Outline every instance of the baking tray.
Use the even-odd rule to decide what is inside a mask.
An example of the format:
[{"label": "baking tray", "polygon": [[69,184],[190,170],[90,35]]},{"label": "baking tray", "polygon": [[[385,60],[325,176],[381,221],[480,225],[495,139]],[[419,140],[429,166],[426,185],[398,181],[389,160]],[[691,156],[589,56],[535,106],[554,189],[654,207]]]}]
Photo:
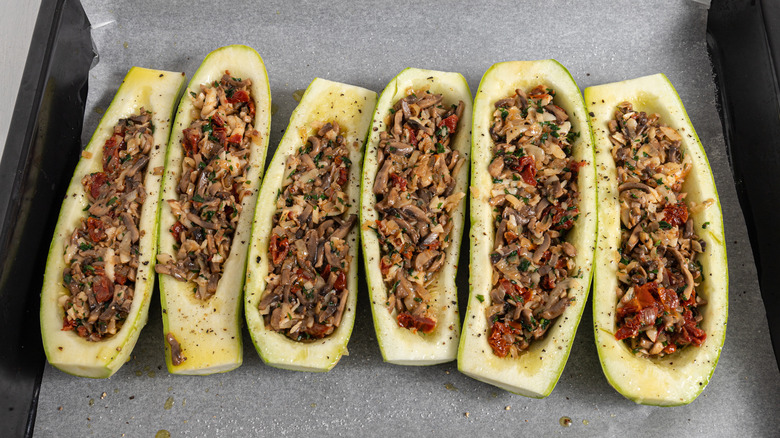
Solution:
[{"label": "baking tray", "polygon": [[[2,366],[0,420],[2,435],[78,436],[103,435],[151,436],[162,430],[176,435],[390,435],[424,433],[435,436],[559,434],[581,436],[604,436],[638,432],[655,437],[683,428],[687,434],[718,436],[769,436],[777,431],[772,418],[780,401],[780,379],[768,332],[779,324],[772,287],[778,260],[760,244],[778,213],[752,190],[776,176],[770,136],[756,138],[742,114],[755,114],[769,130],[778,127],[776,78],[771,51],[778,41],[769,23],[778,23],[777,7],[757,1],[715,1],[710,10],[698,3],[681,0],[627,7],[611,1],[495,2],[443,6],[438,3],[267,2],[262,4],[234,2],[224,8],[195,2],[136,1],[131,4],[89,0],[48,0],[43,2],[0,170],[0,255],[4,265],[0,277],[0,314],[6,331],[0,352]],[[329,374],[310,374],[278,370],[263,365],[245,333],[245,364],[231,373],[204,377],[171,376],[165,371],[158,295],[132,358],[111,380],[90,380],[69,376],[43,364],[36,310],[44,262],[60,201],[80,151],[130,65],[194,72],[203,57],[215,47],[240,42],[256,48],[267,64],[275,110],[269,158],[296,104],[292,96],[317,76],[380,90],[399,70],[410,66],[462,72],[475,92],[482,74],[494,61],[556,58],[569,68],[581,88],[663,71],[675,85],[707,150],[723,205],[729,258],[731,308],[726,344],[710,385],[696,401],[682,408],[659,408],[635,405],[615,392],[603,377],[593,343],[591,308],[587,306],[566,368],[554,393],[546,399],[535,400],[513,395],[458,374],[455,363],[426,367],[401,367],[383,363],[374,336],[365,284],[360,284],[357,321],[347,357]],[[465,257],[458,277],[461,314],[468,294]],[[742,97],[747,87],[760,96],[758,105]],[[745,158],[745,150],[770,157],[765,161]],[[94,68],[89,26],[100,61]],[[560,425],[565,416],[573,420],[569,428]]]}]

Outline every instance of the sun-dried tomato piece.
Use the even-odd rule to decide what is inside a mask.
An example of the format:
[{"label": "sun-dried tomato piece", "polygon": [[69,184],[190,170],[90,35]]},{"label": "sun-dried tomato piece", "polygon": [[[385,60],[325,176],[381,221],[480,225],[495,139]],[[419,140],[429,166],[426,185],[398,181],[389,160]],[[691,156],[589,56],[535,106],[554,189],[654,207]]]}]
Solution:
[{"label": "sun-dried tomato piece", "polygon": [[680,202],[673,204],[667,204],[664,209],[664,218],[666,222],[672,226],[680,226],[686,223],[688,219],[689,215],[687,207],[684,202],[680,201]]},{"label": "sun-dried tomato piece", "polygon": [[287,255],[289,251],[289,242],[287,236],[280,238],[277,234],[273,234],[270,242],[269,249],[271,253],[272,261],[273,265],[278,265],[284,260]]},{"label": "sun-dried tomato piece", "polygon": [[249,102],[250,100],[248,92],[244,90],[238,90],[234,91],[230,97],[227,97],[227,103],[240,103]]},{"label": "sun-dried tomato piece", "polygon": [[185,152],[188,157],[192,157],[199,152],[199,147],[198,145],[202,137],[202,131],[198,128],[187,128],[183,130],[182,142],[182,146]]},{"label": "sun-dried tomato piece", "polygon": [[457,115],[453,114],[444,119],[439,122],[439,127],[444,126],[448,127],[447,128],[449,133],[451,134],[455,132],[457,127],[458,121],[459,120]]},{"label": "sun-dried tomato piece", "polygon": [[89,217],[86,222],[87,224],[87,228],[90,239],[94,242],[99,242],[107,237],[105,230],[105,226],[101,220],[93,217]]},{"label": "sun-dried tomato piece", "polygon": [[95,299],[100,303],[106,302],[110,300],[113,296],[113,286],[112,282],[108,278],[103,275],[99,275],[94,277],[92,285],[93,292],[95,293]]},{"label": "sun-dried tomato piece", "polygon": [[111,173],[117,170],[121,164],[119,157],[119,152],[124,143],[124,131],[120,134],[115,134],[106,141],[103,150],[103,158],[102,163],[104,171]]},{"label": "sun-dried tomato piece", "polygon": [[346,287],[346,278],[345,274],[343,270],[339,270],[335,281],[333,287],[338,291],[344,290]]},{"label": "sun-dried tomato piece", "polygon": [[389,176],[394,186],[398,188],[399,190],[404,191],[406,190],[407,186],[407,180],[404,178],[392,172]]},{"label": "sun-dried tomato piece", "polygon": [[181,233],[186,230],[184,226],[180,221],[176,221],[169,229],[169,230],[172,234],[177,242],[181,244]]},{"label": "sun-dried tomato piece", "polygon": [[404,312],[399,314],[397,318],[399,326],[405,328],[409,329],[414,333],[421,331],[424,333],[429,333],[434,330],[436,323],[433,319],[421,316],[413,315],[408,312]]},{"label": "sun-dried tomato piece", "polygon": [[339,176],[337,180],[337,185],[342,186],[347,183],[348,177],[348,170],[346,167],[343,167],[339,168]]},{"label": "sun-dried tomato piece", "polygon": [[108,175],[104,172],[97,172],[86,176],[82,182],[84,186],[86,191],[90,194],[93,199],[97,199],[100,193],[102,186],[108,182]]},{"label": "sun-dried tomato piece", "polygon": [[501,358],[506,357],[509,352],[510,343],[505,339],[505,335],[511,334],[511,332],[508,326],[501,322],[497,322],[492,325],[488,342],[496,355]]}]

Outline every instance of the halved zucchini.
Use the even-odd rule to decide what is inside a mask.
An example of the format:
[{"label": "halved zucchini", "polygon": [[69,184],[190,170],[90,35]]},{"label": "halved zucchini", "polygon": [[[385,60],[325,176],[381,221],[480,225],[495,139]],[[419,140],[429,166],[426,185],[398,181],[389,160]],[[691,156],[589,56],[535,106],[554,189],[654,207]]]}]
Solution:
[{"label": "halved zucchini", "polygon": [[[380,267],[381,251],[376,229],[378,214],[375,208],[376,200],[373,189],[378,169],[377,156],[381,132],[387,129],[385,119],[396,102],[407,96],[407,90],[429,90],[432,94],[443,94],[442,105],[447,106],[463,101],[464,109],[457,131],[450,146],[453,151],[457,150],[468,164],[472,97],[467,82],[461,74],[411,68],[407,68],[390,81],[381,95],[375,109],[364,161],[361,191],[361,207],[360,222],[364,259],[372,311],[377,338],[384,360],[391,363],[405,365],[427,365],[447,362],[456,358],[460,329],[455,279],[464,221],[465,199],[461,200],[451,217],[453,225],[450,235],[450,244],[445,253],[445,262],[428,288],[431,298],[431,309],[438,321],[431,333],[414,332],[400,326],[396,319],[396,311],[388,311],[388,289],[384,283]],[[468,166],[463,164],[456,176],[455,192],[466,192],[468,185]]]},{"label": "halved zucchini", "polygon": [[[464,374],[514,393],[537,398],[546,397],[552,392],[565,366],[580,319],[588,297],[596,236],[597,204],[595,170],[591,131],[580,90],[567,70],[555,60],[505,62],[494,64],[483,77],[475,99],[472,138],[471,214],[470,295],[458,360],[458,368]],[[572,156],[575,160],[587,162],[580,168],[578,178],[580,215],[565,239],[576,248],[575,266],[579,269],[575,284],[569,291],[572,301],[563,313],[556,319],[543,338],[532,343],[529,349],[516,358],[496,356],[488,342],[489,330],[486,311],[490,304],[490,292],[493,287],[490,254],[493,250],[495,231],[492,216],[492,208],[488,202],[493,181],[487,170],[493,156],[493,142],[490,133],[496,102],[513,94],[516,88],[528,90],[541,84],[556,91],[553,103],[565,110],[571,123],[571,132],[579,132],[580,136],[574,142]]]},{"label": "halved zucchini", "polygon": [[[173,109],[185,80],[183,73],[132,67],[128,73],[79,160],[63,202],[48,256],[41,297],[40,321],[44,349],[50,364],[72,375],[95,378],[105,378],[114,374],[128,359],[143,327],[147,321],[149,306],[154,284],[154,269],[157,239],[157,220],[162,176],[154,170],[164,165],[165,149],[169,136]],[[88,341],[72,331],[63,331],[63,309],[59,302],[60,297],[70,294],[63,284],[63,271],[66,267],[64,251],[73,231],[88,214],[85,209],[89,204],[81,181],[85,175],[102,171],[103,147],[111,136],[118,121],[138,113],[143,108],[152,112],[154,146],[150,152],[144,183],[147,197],[141,210],[138,228],[143,232],[138,243],[140,253],[132,307],[121,329],[112,337],[96,342]]]},{"label": "halved zucchini", "polygon": [[262,208],[257,208],[253,225],[245,292],[245,312],[248,328],[257,351],[266,364],[280,368],[303,371],[327,371],[334,367],[345,352],[354,324],[358,290],[357,281],[358,230],[354,227],[346,239],[349,245],[349,256],[352,260],[347,275],[347,289],[349,293],[345,310],[338,328],[325,338],[303,342],[292,340],[283,334],[266,327],[258,306],[267,286],[266,278],[269,272],[269,243],[277,201],[287,169],[285,164],[289,156],[305,145],[309,136],[317,134],[312,124],[337,122],[346,141],[350,145],[357,142],[358,147],[351,148],[349,157],[353,164],[350,169],[347,194],[349,201],[347,212],[356,215],[358,208],[360,171],[363,158],[363,149],[377,96],[375,92],[354,86],[315,78],[307,89],[298,106],[291,116],[290,122],[276,151],[261,189],[258,202]]},{"label": "halved zucchini", "polygon": [[[728,308],[728,279],[724,233],[721,210],[713,177],[702,145],[674,88],[664,75],[658,74],[631,80],[586,88],[585,97],[595,134],[599,196],[599,221],[600,229],[595,264],[593,311],[595,339],[603,371],[611,385],[624,396],[638,403],[651,405],[672,406],[690,403],[699,395],[709,381],[717,363],[725,337]],[[659,114],[661,122],[674,129],[682,136],[681,150],[692,158],[692,169],[682,187],[687,201],[698,203],[713,200],[715,204],[691,215],[698,234],[706,243],[706,251],[697,258],[703,268],[704,280],[696,292],[709,303],[699,308],[703,317],[701,328],[708,334],[705,341],[700,347],[690,346],[663,358],[651,359],[635,356],[625,343],[614,338],[617,329],[616,312],[617,265],[620,259],[621,233],[616,166],[612,156],[607,123],[614,118],[616,106],[625,101],[632,103],[635,110]]]},{"label": "halved zucchini", "polygon": [[230,371],[242,364],[241,317],[242,294],[251,222],[263,172],[270,129],[271,99],[267,73],[262,59],[254,49],[239,44],[216,49],[208,55],[194,75],[179,105],[169,145],[164,178],[159,238],[159,253],[175,254],[175,240],[170,230],[176,220],[166,200],[177,199],[183,153],[182,142],[183,130],[193,122],[193,106],[189,93],[200,93],[200,85],[218,81],[228,70],[233,77],[252,80],[251,91],[255,106],[254,128],[259,134],[259,138],[254,138],[251,145],[247,176],[249,194],[242,199],[242,209],[234,235],[231,249],[215,294],[204,301],[195,297],[192,283],[179,281],[168,275],[160,274],[160,287],[165,340],[171,336],[178,342],[184,359],[178,366],[172,363],[170,342],[166,341],[166,361],[169,372],[176,374],[207,374]]}]

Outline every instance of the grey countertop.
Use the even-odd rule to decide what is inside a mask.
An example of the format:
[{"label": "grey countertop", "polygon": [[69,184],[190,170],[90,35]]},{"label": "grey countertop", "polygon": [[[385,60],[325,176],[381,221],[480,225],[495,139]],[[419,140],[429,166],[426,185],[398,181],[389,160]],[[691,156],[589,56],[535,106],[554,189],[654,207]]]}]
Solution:
[{"label": "grey countertop", "polygon": [[[171,436],[330,435],[387,436],[421,434],[437,436],[493,435],[500,436],[532,435],[607,436],[623,435],[768,436],[778,432],[774,416],[780,403],[780,377],[771,346],[750,247],[728,163],[723,134],[716,107],[716,93],[705,42],[707,7],[693,1],[617,2],[609,0],[446,3],[364,1],[349,6],[346,2],[233,2],[219,6],[185,2],[83,0],[101,60],[91,72],[84,135],[87,140],[128,69],[134,65],[193,73],[207,52],[226,44],[242,43],[254,47],[265,59],[275,108],[270,145],[275,148],[295,106],[293,94],[318,76],[380,91],[395,74],[409,66],[461,72],[475,93],[483,72],[496,61],[555,58],[568,68],[581,88],[661,72],[676,86],[707,152],[721,198],[728,243],[730,282],[730,316],[726,342],[714,376],[702,395],[687,407],[663,408],[635,405],[611,388],[601,372],[594,343],[590,304],[586,309],[566,368],[552,396],[538,401],[514,395],[459,374],[455,363],[429,367],[407,367],[384,364],[375,340],[365,284],[361,285],[356,325],[349,347],[350,353],[328,374],[312,374],[279,370],[263,365],[246,335],[243,367],[229,373],[204,377],[170,376],[164,366],[162,326],[157,295],[153,298],[150,318],[130,361],[111,379],[91,380],[69,376],[47,365],[42,382],[35,431],[38,436],[153,436],[159,431],[169,431]],[[462,263],[459,276],[461,315],[467,296],[467,264]],[[560,426],[561,417],[571,417],[571,427]]]}]

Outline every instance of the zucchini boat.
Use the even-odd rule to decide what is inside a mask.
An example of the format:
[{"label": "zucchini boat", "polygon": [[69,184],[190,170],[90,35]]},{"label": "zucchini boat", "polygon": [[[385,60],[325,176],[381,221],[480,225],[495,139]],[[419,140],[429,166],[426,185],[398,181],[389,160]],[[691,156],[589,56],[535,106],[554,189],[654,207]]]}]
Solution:
[{"label": "zucchini boat", "polygon": [[280,368],[303,371],[327,371],[336,365],[345,352],[354,324],[357,299],[357,220],[360,172],[364,145],[376,100],[376,93],[359,87],[315,78],[307,89],[295,111],[275,154],[263,183],[258,202],[265,207],[256,209],[251,239],[245,296],[245,312],[248,328],[257,351],[266,364]]},{"label": "zucchini boat", "polygon": [[217,49],[208,55],[194,75],[179,105],[169,145],[164,179],[159,238],[160,248],[156,270],[159,274],[167,366],[170,373],[177,374],[208,374],[232,370],[242,364],[241,319],[242,293],[251,223],[264,166],[270,128],[270,91],[264,63],[255,50],[246,46],[234,45]]},{"label": "zucchini boat", "polygon": [[153,288],[158,209],[160,194],[161,174],[174,106],[185,80],[183,73],[132,67],[128,73],[79,160],[62,205],[50,248],[44,277],[40,313],[42,339],[47,358],[52,365],[67,373],[83,377],[104,378],[111,376],[127,361],[146,322]]},{"label": "zucchini boat", "polygon": [[595,132],[599,181],[599,213],[600,231],[596,255],[593,305],[595,338],[603,371],[611,385],[627,398],[642,404],[672,406],[690,403],[701,393],[714,372],[725,337],[728,303],[728,280],[724,233],[720,206],[714,181],[705,153],[677,93],[664,74],[588,88],[584,93]]},{"label": "zucchini boat", "polygon": [[429,365],[453,360],[456,355],[460,331],[455,280],[464,220],[464,199],[468,184],[468,164],[472,97],[466,81],[461,74],[408,68],[391,80],[380,97],[375,110],[364,162],[361,192],[361,234],[366,273],[377,339],[385,361],[405,365]]},{"label": "zucchini boat", "polygon": [[475,99],[472,135],[472,154],[470,295],[458,360],[458,368],[464,374],[514,393],[537,398],[546,397],[552,392],[565,366],[589,292],[596,236],[597,202],[592,136],[580,90],[567,70],[555,60],[505,62],[494,64],[483,77]]}]

